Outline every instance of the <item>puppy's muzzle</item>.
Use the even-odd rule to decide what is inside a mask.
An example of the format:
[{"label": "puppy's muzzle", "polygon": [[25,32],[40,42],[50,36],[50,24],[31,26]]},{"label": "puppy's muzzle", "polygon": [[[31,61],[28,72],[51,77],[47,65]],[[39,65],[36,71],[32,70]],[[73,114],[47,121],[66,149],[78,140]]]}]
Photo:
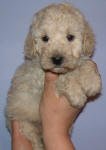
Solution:
[{"label": "puppy's muzzle", "polygon": [[52,57],[51,56],[51,60],[54,65],[59,66],[63,63],[64,59],[64,57],[59,55],[57,55]]}]

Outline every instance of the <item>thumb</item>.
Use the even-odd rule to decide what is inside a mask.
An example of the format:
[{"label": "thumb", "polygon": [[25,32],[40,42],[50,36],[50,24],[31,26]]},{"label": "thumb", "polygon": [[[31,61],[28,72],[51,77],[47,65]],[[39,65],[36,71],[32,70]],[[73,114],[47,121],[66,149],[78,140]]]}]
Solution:
[{"label": "thumb", "polygon": [[58,78],[58,74],[50,72],[46,72],[45,76],[45,80],[48,82],[50,82],[54,81]]},{"label": "thumb", "polygon": [[51,87],[57,79],[58,78],[58,74],[50,72],[46,72],[45,77],[45,88],[47,86]]},{"label": "thumb", "polygon": [[58,74],[53,73],[49,72],[46,72],[45,77],[45,81],[44,90],[44,94],[45,92],[48,96],[48,92],[50,96],[52,94],[53,96],[54,92],[53,93],[55,86],[55,82],[58,77]]}]

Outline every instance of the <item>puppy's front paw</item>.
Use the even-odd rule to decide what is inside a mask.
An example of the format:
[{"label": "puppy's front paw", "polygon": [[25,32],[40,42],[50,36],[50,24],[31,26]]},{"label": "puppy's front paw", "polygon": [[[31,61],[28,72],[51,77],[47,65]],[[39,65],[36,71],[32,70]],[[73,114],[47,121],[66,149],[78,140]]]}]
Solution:
[{"label": "puppy's front paw", "polygon": [[66,92],[66,96],[69,101],[70,103],[71,101],[71,105],[75,107],[79,108],[83,107],[86,101],[87,101],[87,97],[86,96],[81,88],[77,89],[71,89],[70,91]]},{"label": "puppy's front paw", "polygon": [[94,74],[92,77],[87,79],[84,83],[84,89],[87,96],[94,96],[100,92],[102,87],[101,79],[99,75],[98,74]]},{"label": "puppy's front paw", "polygon": [[98,70],[97,65],[92,61],[87,61],[87,62],[83,64],[80,68],[79,77],[78,76],[79,80],[80,84],[81,84],[83,89],[85,92],[85,93],[88,97],[90,96],[94,96],[99,93],[100,93],[102,86],[101,78],[99,73]]},{"label": "puppy's front paw", "polygon": [[[87,100],[87,98],[81,86],[74,77],[71,76],[71,77],[68,78],[70,79],[66,78],[68,80],[64,80],[64,82],[60,82],[60,80],[57,82],[56,87],[56,96],[57,94],[59,98],[61,96],[64,95],[71,104],[72,106],[80,108],[84,106],[84,105]],[[61,81],[63,81],[62,79]]]}]

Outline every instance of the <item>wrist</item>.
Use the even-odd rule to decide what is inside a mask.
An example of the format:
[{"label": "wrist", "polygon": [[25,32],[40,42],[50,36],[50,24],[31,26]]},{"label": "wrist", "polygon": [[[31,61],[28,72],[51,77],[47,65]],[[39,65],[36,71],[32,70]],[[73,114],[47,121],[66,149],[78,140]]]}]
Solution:
[{"label": "wrist", "polygon": [[44,132],[43,135],[43,139],[45,144],[46,150],[60,150],[58,149],[65,150],[75,150],[70,138],[69,134],[65,133],[54,132],[50,131],[52,132]]},{"label": "wrist", "polygon": [[43,136],[45,140],[51,140],[55,139],[53,140],[58,139],[61,137],[69,137],[69,135],[67,131],[65,130],[58,129],[60,130],[57,129],[59,128],[53,128],[55,129],[52,128],[50,129],[43,129]]},{"label": "wrist", "polygon": [[63,136],[68,136],[69,134],[69,127],[64,126],[66,125],[62,126],[64,125],[60,124],[62,125],[58,124],[51,123],[53,124],[49,123],[49,124],[43,122],[43,135],[44,137],[48,137],[48,140],[51,136],[52,134],[52,137],[58,136],[56,137]]}]

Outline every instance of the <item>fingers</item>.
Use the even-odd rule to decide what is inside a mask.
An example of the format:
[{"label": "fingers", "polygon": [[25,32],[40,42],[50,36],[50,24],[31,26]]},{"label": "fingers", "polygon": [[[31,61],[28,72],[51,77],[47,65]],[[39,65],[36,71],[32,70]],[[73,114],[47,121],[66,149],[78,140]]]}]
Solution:
[{"label": "fingers", "polygon": [[13,120],[12,123],[12,150],[33,150],[31,143],[22,135],[20,133],[19,128],[19,124],[17,120]]}]

